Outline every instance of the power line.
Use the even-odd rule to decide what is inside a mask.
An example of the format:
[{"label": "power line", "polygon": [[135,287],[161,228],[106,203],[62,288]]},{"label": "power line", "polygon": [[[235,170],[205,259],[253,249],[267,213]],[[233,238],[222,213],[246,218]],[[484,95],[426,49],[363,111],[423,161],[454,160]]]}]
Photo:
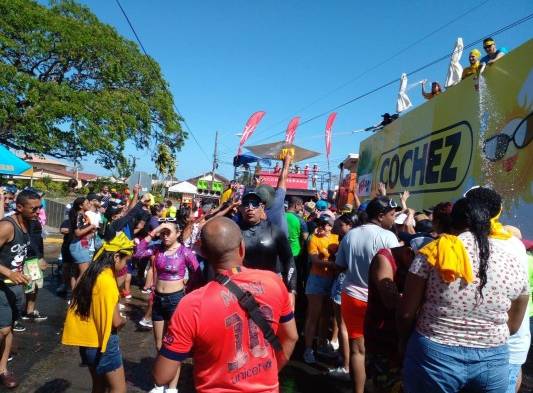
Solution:
[{"label": "power line", "polygon": [[[131,21],[121,4],[119,0],[114,0],[120,9],[135,37],[137,42],[141,48],[143,52],[148,59],[151,66],[155,74],[161,77],[159,79],[164,89],[166,87],[165,82],[160,75],[154,65],[144,46]],[[190,134],[200,150],[209,161],[211,159],[198,141],[196,137],[190,128],[184,116],[182,115],[173,99],[172,105],[177,113],[181,118],[184,125],[189,135]]]},{"label": "power line", "polygon": [[[485,0],[480,3],[473,7],[472,7],[461,14],[442,25],[393,54],[387,58],[374,65],[347,81],[343,83],[306,105],[297,110],[295,113],[300,113],[305,110],[343,88],[378,68],[417,45],[428,38],[437,33],[481,7],[492,0]],[[263,130],[263,132],[285,122],[291,118],[291,116],[289,116],[275,123]]]},{"label": "power line", "polygon": [[[399,82],[400,79],[396,78],[375,88],[351,99],[345,102],[327,110],[311,117],[300,123],[300,127],[317,119],[325,116],[332,112],[340,109],[352,103],[368,96],[374,93]],[[488,36],[496,36],[533,18],[533,13],[532,13],[507,25],[472,42],[464,46],[464,50],[476,45],[483,41],[484,38]],[[453,53],[453,51],[435,60],[407,73],[407,77],[413,75],[440,62],[449,58]],[[276,136],[283,134],[284,130],[261,139],[256,142],[258,143],[264,141]]]}]

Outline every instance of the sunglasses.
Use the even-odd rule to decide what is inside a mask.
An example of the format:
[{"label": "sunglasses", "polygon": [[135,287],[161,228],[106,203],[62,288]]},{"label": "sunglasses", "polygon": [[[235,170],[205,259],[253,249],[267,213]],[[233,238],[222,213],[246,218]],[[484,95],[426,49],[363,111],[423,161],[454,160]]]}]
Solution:
[{"label": "sunglasses", "polygon": [[245,209],[256,209],[260,207],[261,206],[261,202],[257,200],[253,199],[247,201],[246,202],[241,204],[241,206]]},{"label": "sunglasses", "polygon": [[498,161],[504,158],[510,144],[512,141],[517,149],[524,149],[533,139],[533,112],[532,112],[520,121],[518,120],[511,121],[507,126],[512,126],[517,123],[518,123],[516,127],[511,135],[504,133],[497,134],[484,141],[483,151],[486,159],[493,162]]},{"label": "sunglasses", "polygon": [[36,207],[34,207],[30,210],[34,213],[37,212],[44,207],[42,206],[44,205],[40,205]]},{"label": "sunglasses", "polygon": [[484,46],[485,51],[486,50],[490,49],[493,45],[486,45],[488,46]]}]

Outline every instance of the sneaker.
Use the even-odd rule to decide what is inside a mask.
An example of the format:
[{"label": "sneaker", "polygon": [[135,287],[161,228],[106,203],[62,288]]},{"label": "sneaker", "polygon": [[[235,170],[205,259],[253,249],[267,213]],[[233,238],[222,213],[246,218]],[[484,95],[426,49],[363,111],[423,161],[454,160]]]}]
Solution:
[{"label": "sneaker", "polygon": [[131,299],[132,297],[131,293],[128,291],[123,290],[122,293],[122,297],[126,299]]},{"label": "sneaker", "polygon": [[24,332],[26,329],[26,327],[18,320],[13,323],[13,327],[12,328],[14,332]]},{"label": "sneaker", "polygon": [[163,386],[159,386],[155,385],[149,392],[150,393],[164,393],[165,391],[165,387]]},{"label": "sneaker", "polygon": [[318,347],[317,352],[319,355],[331,358],[333,358],[337,357],[337,354],[332,345],[331,345],[328,340],[327,342],[323,344]]},{"label": "sneaker", "polygon": [[338,368],[333,368],[328,370],[328,375],[331,377],[336,378],[340,380],[346,381],[350,381],[350,375],[348,370],[343,367],[336,367]]},{"label": "sneaker", "polygon": [[310,348],[306,348],[304,352],[303,357],[304,362],[308,364],[312,364],[316,363],[316,361],[313,350]]},{"label": "sneaker", "polygon": [[329,342],[334,351],[337,351],[339,348],[339,344],[338,340],[336,341],[331,341]]},{"label": "sneaker", "polygon": [[35,310],[31,313],[22,315],[22,319],[25,320],[30,320],[38,322],[41,321],[47,320],[48,318],[46,315],[42,314],[37,310]]},{"label": "sneaker", "polygon": [[178,389],[176,388],[167,388],[165,391],[165,393],[178,393]]},{"label": "sneaker", "polygon": [[153,325],[152,320],[143,318],[139,321],[139,325],[146,328],[153,328]]},{"label": "sneaker", "polygon": [[150,288],[143,288],[141,291],[142,294],[150,294],[152,293],[152,289]]},{"label": "sneaker", "polygon": [[126,306],[123,304],[119,303],[119,310],[121,311],[126,309]]}]

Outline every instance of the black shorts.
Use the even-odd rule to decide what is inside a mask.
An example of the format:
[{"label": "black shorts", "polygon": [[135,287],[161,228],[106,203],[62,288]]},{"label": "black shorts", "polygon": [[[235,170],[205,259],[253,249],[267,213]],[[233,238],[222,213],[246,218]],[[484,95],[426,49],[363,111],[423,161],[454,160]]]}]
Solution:
[{"label": "black shorts", "polygon": [[180,301],[185,295],[184,289],[176,292],[163,294],[158,292],[155,292],[152,311],[152,321],[169,321],[171,318]]},{"label": "black shorts", "polygon": [[19,319],[21,311],[24,306],[25,298],[24,289],[22,285],[13,285],[9,286],[2,283],[0,286],[0,328],[11,327],[15,320]]}]

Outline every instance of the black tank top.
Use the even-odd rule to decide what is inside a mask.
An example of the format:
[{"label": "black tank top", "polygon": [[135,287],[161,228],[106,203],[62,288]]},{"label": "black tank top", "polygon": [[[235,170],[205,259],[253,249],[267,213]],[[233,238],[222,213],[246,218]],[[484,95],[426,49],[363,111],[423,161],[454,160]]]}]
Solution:
[{"label": "black tank top", "polygon": [[10,242],[6,242],[0,249],[0,264],[14,271],[22,272],[24,261],[26,258],[30,244],[30,238],[28,233],[24,232],[14,218],[10,217],[6,217],[0,221],[9,221],[14,226],[14,234],[13,238]]}]

